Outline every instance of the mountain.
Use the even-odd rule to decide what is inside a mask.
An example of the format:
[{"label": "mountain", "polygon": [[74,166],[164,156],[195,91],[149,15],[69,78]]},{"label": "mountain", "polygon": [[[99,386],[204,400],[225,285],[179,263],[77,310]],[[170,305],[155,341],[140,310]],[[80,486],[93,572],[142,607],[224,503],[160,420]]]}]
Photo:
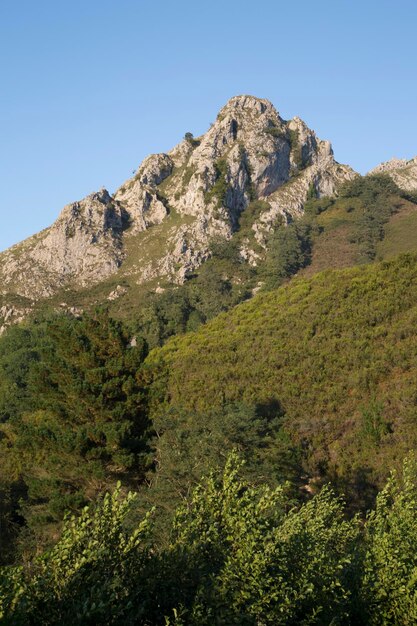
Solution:
[{"label": "mountain", "polygon": [[335,161],[330,143],[319,139],[298,116],[285,122],[269,101],[249,96],[236,96],[222,108],[208,132],[197,138],[186,132],[185,139],[168,153],[152,155],[145,159],[133,177],[129,179],[112,195],[103,189],[65,207],[52,226],[0,254],[0,326],[19,320],[44,300],[63,308],[72,308],[67,300],[83,304],[86,295],[97,302],[124,298],[130,291],[135,299],[141,288],[161,290],[168,284],[181,284],[208,258],[214,241],[228,241],[239,228],[242,217],[256,203],[256,210],[250,211],[245,235],[240,242],[240,255],[250,265],[255,266],[264,256],[270,234],[278,223],[288,223],[301,215],[307,198],[332,195],[343,182],[356,176],[352,169]]},{"label": "mountain", "polygon": [[[66,207],[53,226],[0,255],[0,335],[10,323],[29,318],[8,328],[0,340],[0,563],[0,618],[10,623],[73,623],[76,614],[82,622],[174,624],[229,623],[301,623],[308,615],[314,623],[380,624],[382,615],[398,624],[417,612],[408,599],[415,580],[417,404],[417,199],[414,161],[391,161],[363,177],[335,162],[329,143],[320,141],[299,118],[283,121],[268,101],[242,95],[229,101],[206,134],[196,139],[190,132],[170,153],[150,156],[113,196],[104,189]],[[377,496],[390,471],[402,469]],[[309,575],[299,587],[300,562]]]}]

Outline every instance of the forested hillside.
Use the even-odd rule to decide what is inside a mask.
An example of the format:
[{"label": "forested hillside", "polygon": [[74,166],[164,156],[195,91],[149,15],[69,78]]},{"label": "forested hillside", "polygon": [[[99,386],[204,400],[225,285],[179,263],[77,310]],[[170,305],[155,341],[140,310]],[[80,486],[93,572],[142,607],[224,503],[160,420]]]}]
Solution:
[{"label": "forested hillside", "polygon": [[[416,445],[416,385],[417,257],[409,253],[387,261],[293,278],[277,289],[261,293],[197,329],[173,338],[151,352],[137,331],[112,318],[105,309],[81,316],[48,314],[13,327],[0,340],[1,422],[1,529],[0,618],[4,624],[143,624],[147,625],[261,624],[413,624],[417,614],[414,585],[417,495],[415,486],[416,466],[412,453],[402,470],[402,461]],[[399,474],[384,484],[395,467]],[[74,515],[62,524],[66,510]]]},{"label": "forested hillside", "polygon": [[65,509],[75,512],[121,480],[123,487],[141,491],[140,510],[155,504],[160,513],[157,526],[165,537],[172,512],[204,474],[224,463],[229,451],[236,448],[246,461],[245,478],[274,487],[290,480],[293,500],[303,501],[329,480],[337,491],[346,495],[350,509],[364,511],[373,504],[376,491],[416,442],[415,422],[417,285],[416,256],[406,254],[396,259],[345,270],[323,272],[311,278],[298,277],[278,289],[258,295],[192,332],[170,339],[164,347],[147,353],[146,342],[103,311],[79,318],[68,315],[45,317],[13,328],[0,340],[2,490],[3,560],[10,561],[49,544],[57,537]]},{"label": "forested hillside", "polygon": [[387,473],[416,443],[416,420],[417,349],[415,327],[417,316],[417,257],[406,254],[394,260],[341,271],[326,271],[308,279],[298,278],[277,290],[259,295],[228,313],[221,315],[197,332],[171,339],[165,347],[150,354],[146,363],[158,366],[160,373],[154,387],[160,391],[152,410],[156,420],[161,420],[160,401],[191,415],[195,427],[209,422],[202,416],[238,403],[255,407],[280,418],[281,427],[297,448],[302,450],[303,466],[311,485],[332,479],[355,500],[366,499],[368,492],[386,478]]}]

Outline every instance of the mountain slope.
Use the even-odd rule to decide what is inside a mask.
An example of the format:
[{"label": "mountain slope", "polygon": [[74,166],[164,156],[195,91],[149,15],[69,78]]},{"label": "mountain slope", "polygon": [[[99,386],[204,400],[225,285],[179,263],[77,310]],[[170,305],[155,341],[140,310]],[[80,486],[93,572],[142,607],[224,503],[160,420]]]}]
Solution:
[{"label": "mountain slope", "polygon": [[285,423],[296,443],[302,444],[308,476],[352,482],[359,480],[378,481],[406,450],[417,445],[415,422],[417,415],[415,391],[417,384],[417,341],[415,330],[417,319],[417,255],[405,255],[395,260],[341,271],[326,271],[307,280],[299,278],[273,292],[262,294],[211,321],[197,332],[173,338],[162,348],[151,353],[147,363],[159,366],[161,373],[156,383],[169,406],[204,413],[231,403],[263,404],[274,403],[285,413]]}]

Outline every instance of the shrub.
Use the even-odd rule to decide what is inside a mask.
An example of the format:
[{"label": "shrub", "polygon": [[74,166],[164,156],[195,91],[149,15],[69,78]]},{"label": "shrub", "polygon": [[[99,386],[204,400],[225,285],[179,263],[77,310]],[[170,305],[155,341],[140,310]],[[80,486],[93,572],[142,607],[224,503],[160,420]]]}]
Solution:
[{"label": "shrub", "polygon": [[222,158],[217,160],[214,165],[215,169],[215,180],[214,184],[210,190],[205,194],[205,201],[209,203],[216,200],[217,208],[223,206],[225,201],[228,187],[227,177],[228,167],[226,159]]},{"label": "shrub", "polygon": [[368,623],[377,626],[391,624],[405,626],[417,623],[417,556],[415,547],[417,542],[417,462],[415,456],[410,456],[404,463],[402,474],[393,473],[386,486],[377,497],[376,509],[369,515],[366,527],[366,538],[367,548],[365,560],[363,588],[364,602],[368,607]]}]

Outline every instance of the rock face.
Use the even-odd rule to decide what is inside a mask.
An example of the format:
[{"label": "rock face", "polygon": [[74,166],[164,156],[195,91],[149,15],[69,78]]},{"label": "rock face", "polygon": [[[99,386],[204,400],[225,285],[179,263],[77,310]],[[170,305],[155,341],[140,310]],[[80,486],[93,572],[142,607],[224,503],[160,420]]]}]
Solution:
[{"label": "rock face", "polygon": [[[194,219],[167,238],[166,250],[153,266],[146,266],[144,279],[165,274],[180,282],[207,257],[211,239],[218,237],[229,239],[238,227],[240,215],[253,200],[263,200],[266,208],[253,226],[253,235],[259,245],[265,247],[268,236],[279,216],[288,221],[302,214],[305,201],[310,191],[318,196],[333,194],[342,182],[356,175],[352,169],[335,162],[330,143],[318,139],[302,120],[296,117],[288,122],[284,121],[269,101],[249,96],[239,96],[231,99],[220,111],[215,122],[204,135],[196,139],[189,136],[168,154],[154,155],[145,160],[134,177],[124,183],[115,195],[115,199],[125,207],[131,216],[133,232],[139,232],[162,221],[172,212]],[[246,241],[242,249],[242,255],[255,264],[258,255]]]},{"label": "rock face", "polygon": [[133,231],[138,232],[146,229],[151,225],[160,223],[168,214],[167,208],[161,200],[158,194],[158,187],[167,177],[171,175],[174,165],[172,160],[167,154],[158,154],[147,157],[139,168],[134,178],[128,181],[116,192],[115,199],[124,207],[128,214],[130,219]]},{"label": "rock face", "polygon": [[400,188],[409,191],[413,191],[417,190],[417,156],[410,160],[394,158],[386,162],[382,163],[368,173],[373,174],[381,173],[388,174]]},{"label": "rock face", "polygon": [[205,134],[195,139],[188,132],[185,139],[168,153],[152,155],[145,159],[134,176],[126,181],[112,196],[104,189],[66,207],[52,226],[0,255],[0,295],[5,299],[9,293],[35,301],[52,296],[65,287],[82,288],[104,281],[112,275],[142,283],[160,278],[179,283],[208,257],[212,239],[229,239],[239,227],[240,216],[253,201],[261,202],[250,236],[242,245],[242,257],[255,264],[260,255],[252,247],[266,248],[268,235],[278,220],[287,222],[301,215],[306,198],[312,193],[317,196],[333,194],[342,182],[355,176],[353,169],[335,162],[330,144],[317,138],[300,118],[284,121],[269,101],[249,96],[238,96],[231,99],[220,111],[215,122]]},{"label": "rock face", "polygon": [[128,216],[124,208],[111,197],[105,189],[87,196],[84,200],[65,206],[53,226],[4,252],[0,257],[0,268],[2,279],[1,293],[10,291],[29,298],[46,297],[52,295],[59,287],[73,283],[83,286],[96,282],[117,271],[123,258],[121,234],[128,221]]},{"label": "rock face", "polygon": [[10,324],[14,324],[19,322],[23,320],[31,311],[31,307],[20,307],[13,305],[4,305],[0,307],[0,336],[4,333],[6,329]]}]

